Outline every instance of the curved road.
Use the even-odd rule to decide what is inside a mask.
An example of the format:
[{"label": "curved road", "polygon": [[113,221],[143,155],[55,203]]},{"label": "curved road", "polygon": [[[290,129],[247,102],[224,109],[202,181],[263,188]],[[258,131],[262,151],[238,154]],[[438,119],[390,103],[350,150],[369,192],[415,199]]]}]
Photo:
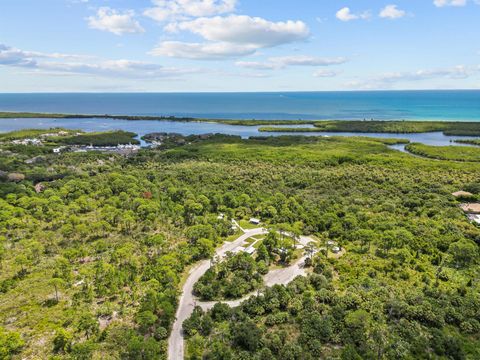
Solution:
[{"label": "curved road", "polygon": [[[269,272],[268,274],[264,276],[264,287],[271,287],[275,285],[284,285],[290,282],[298,276],[306,276],[306,269],[304,268],[304,264],[306,257],[306,255],[298,260],[293,264],[286,268],[277,269]],[[205,311],[212,309],[215,304],[220,302],[228,305],[231,307],[235,307],[239,306],[243,302],[253,296],[255,296],[259,293],[256,291],[245,296],[240,299],[228,301],[220,301],[202,302],[198,302],[197,305],[201,307]]]},{"label": "curved road", "polygon": [[[182,328],[183,323],[192,313],[195,306],[200,306],[205,310],[211,309],[218,301],[210,302],[197,302],[193,294],[193,286],[211,266],[210,260],[204,260],[191,269],[189,276],[183,287],[176,315],[176,319],[173,326],[171,334],[168,341],[168,360],[179,360],[184,359],[184,338]],[[269,287],[278,284],[287,284],[296,277],[305,275],[304,263],[306,256],[304,256],[291,266],[286,268],[278,269],[271,271],[264,277],[265,285]],[[234,252],[239,250],[247,239],[253,236],[267,234],[268,230],[261,228],[248,230],[233,242],[226,243],[216,251],[216,256],[223,258],[227,252]],[[244,301],[257,293],[255,292],[240,299],[231,301],[222,301],[232,307],[238,306]],[[305,246],[308,242],[315,241],[311,238],[302,236],[299,240],[300,246]]]},{"label": "curved road", "polygon": [[[180,360],[184,358],[184,339],[182,329],[182,325],[185,320],[190,317],[196,304],[195,298],[193,294],[193,286],[200,278],[211,266],[211,260],[203,260],[191,270],[188,278],[183,287],[176,315],[176,319],[168,342],[168,360]],[[248,230],[233,242],[226,243],[216,251],[216,256],[223,258],[227,252],[233,252],[242,246],[245,241],[252,236],[265,234],[269,232],[262,228],[257,228],[259,229]]]}]

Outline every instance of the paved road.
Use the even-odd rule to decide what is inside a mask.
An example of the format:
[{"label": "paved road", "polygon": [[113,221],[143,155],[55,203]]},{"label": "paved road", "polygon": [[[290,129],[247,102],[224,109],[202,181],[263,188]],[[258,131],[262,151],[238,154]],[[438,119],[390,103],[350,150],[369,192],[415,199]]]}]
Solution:
[{"label": "paved road", "polygon": [[[304,264],[306,257],[306,255],[298,260],[290,266],[286,268],[277,269],[269,272],[268,274],[264,276],[264,285],[267,287],[271,287],[275,285],[284,285],[290,282],[298,276],[306,276],[306,269],[304,268]],[[248,294],[240,299],[228,301],[220,301],[222,303],[227,304],[231,307],[235,307],[239,306],[243,302],[253,296],[256,296],[259,292],[255,291],[249,294]],[[197,302],[197,305],[201,307],[205,311],[212,309],[215,304],[219,302],[219,301],[212,301],[210,302]]]},{"label": "paved road", "polygon": [[[206,310],[210,309],[219,301],[209,302],[201,302],[196,300],[193,294],[193,286],[211,266],[210,260],[205,260],[196,265],[190,272],[189,276],[183,287],[174,325],[168,343],[168,360],[180,360],[184,359],[184,338],[182,330],[182,324],[192,313],[195,306],[199,306]],[[304,264],[306,257],[305,255],[289,267],[270,271],[264,278],[264,282],[266,286],[270,287],[277,284],[287,284],[296,277],[305,275],[305,271]],[[240,249],[246,240],[250,237],[269,233],[266,229],[260,228],[248,230],[233,242],[225,244],[216,251],[216,256],[223,258],[227,252],[234,252]],[[254,292],[238,300],[222,302],[232,307],[238,306],[248,298],[258,293]],[[303,246],[315,240],[309,237],[301,236],[298,242]]]},{"label": "paved road", "polygon": [[[173,326],[171,334],[168,343],[168,360],[180,360],[184,358],[184,339],[182,331],[182,325],[185,320],[190,317],[196,304],[195,298],[193,294],[193,286],[210,267],[211,263],[210,260],[205,260],[196,265],[190,272],[189,276],[183,287],[176,316],[176,320]],[[227,252],[233,252],[239,248],[249,237],[268,233],[268,231],[262,228],[257,228],[259,229],[248,230],[242,235],[234,241],[230,243],[226,243],[216,251],[216,256],[223,258]]]}]

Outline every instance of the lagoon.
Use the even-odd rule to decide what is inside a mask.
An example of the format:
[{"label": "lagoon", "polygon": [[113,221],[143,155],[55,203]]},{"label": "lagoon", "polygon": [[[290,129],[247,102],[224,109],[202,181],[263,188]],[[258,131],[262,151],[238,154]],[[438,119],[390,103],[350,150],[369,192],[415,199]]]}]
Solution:
[{"label": "lagoon", "polygon": [[[440,132],[401,134],[381,133],[326,132],[306,133],[298,132],[266,133],[257,131],[261,126],[244,126],[230,125],[211,122],[196,122],[158,121],[134,121],[103,118],[87,119],[18,118],[20,119],[0,119],[0,132],[6,132],[23,129],[45,129],[58,127],[70,129],[77,129],[90,132],[95,131],[121,130],[134,132],[138,134],[139,138],[148,133],[157,132],[172,132],[179,133],[183,135],[195,135],[209,133],[219,133],[239,136],[246,138],[253,136],[274,136],[295,135],[318,136],[360,136],[382,138],[401,138],[416,142],[437,146],[454,145],[463,145],[454,143],[453,140],[460,139],[474,139],[479,137],[465,136],[447,136]],[[298,125],[301,127],[307,127],[304,125]],[[143,141],[141,145],[146,145]]]}]

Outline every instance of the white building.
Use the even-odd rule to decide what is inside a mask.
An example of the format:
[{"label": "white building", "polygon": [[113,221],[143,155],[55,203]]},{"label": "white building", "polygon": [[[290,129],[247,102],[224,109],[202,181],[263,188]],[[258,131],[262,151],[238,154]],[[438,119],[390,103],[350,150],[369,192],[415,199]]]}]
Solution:
[{"label": "white building", "polygon": [[256,250],[253,246],[250,246],[243,251],[250,255],[253,255],[254,254]]},{"label": "white building", "polygon": [[476,214],[471,214],[467,215],[470,221],[475,222],[475,223],[480,225],[480,215]]}]

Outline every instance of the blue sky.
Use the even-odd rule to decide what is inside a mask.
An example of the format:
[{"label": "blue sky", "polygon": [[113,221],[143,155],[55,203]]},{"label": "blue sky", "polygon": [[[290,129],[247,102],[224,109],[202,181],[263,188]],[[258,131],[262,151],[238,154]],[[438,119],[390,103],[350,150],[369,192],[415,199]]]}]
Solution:
[{"label": "blue sky", "polygon": [[0,92],[84,92],[133,91],[183,92],[206,91],[289,91],[423,89],[480,89],[480,0],[472,0],[259,0],[2,0],[0,6]]}]

